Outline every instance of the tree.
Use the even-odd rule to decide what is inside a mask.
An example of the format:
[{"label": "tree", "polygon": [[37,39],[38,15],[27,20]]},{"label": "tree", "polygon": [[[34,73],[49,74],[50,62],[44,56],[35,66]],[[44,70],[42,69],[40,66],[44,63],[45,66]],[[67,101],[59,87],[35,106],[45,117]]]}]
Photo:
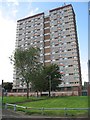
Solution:
[{"label": "tree", "polygon": [[24,49],[16,49],[15,54],[14,52],[14,57],[12,58],[13,57],[9,58],[12,60],[10,61],[13,61],[15,66],[17,70],[18,75],[20,78],[23,84],[25,81],[27,88],[27,99],[29,96],[29,84],[32,83],[33,78],[32,74],[33,76],[33,74],[41,64],[40,65],[39,58],[39,49],[37,48],[31,47],[31,48],[23,50]]},{"label": "tree", "polygon": [[5,82],[4,81],[3,86],[6,92],[6,89],[8,93],[9,92],[12,90],[13,84],[12,82]]},{"label": "tree", "polygon": [[37,93],[37,96],[39,91],[41,94],[43,90],[44,91],[48,90],[48,81],[49,80],[45,79],[46,75],[44,71],[43,67],[41,67],[34,73],[33,78],[34,76],[32,84],[33,86],[34,91],[38,92]]},{"label": "tree", "polygon": [[46,74],[46,79],[48,79],[48,86],[49,96],[51,96],[51,90],[54,91],[58,88],[58,86],[61,82],[61,74],[60,74],[58,65],[54,64],[52,64],[48,66],[45,66],[44,70]]},{"label": "tree", "polygon": [[42,69],[38,70],[35,74],[34,72],[35,75],[32,75],[35,77],[33,81],[33,86],[34,90],[41,92],[44,91],[49,91],[49,96],[51,96],[50,92],[52,91],[50,90],[54,90],[55,91],[56,90],[58,86],[61,82],[60,77],[61,79],[61,74],[59,73],[59,69],[58,65],[54,64],[52,64],[48,66],[44,66]]}]

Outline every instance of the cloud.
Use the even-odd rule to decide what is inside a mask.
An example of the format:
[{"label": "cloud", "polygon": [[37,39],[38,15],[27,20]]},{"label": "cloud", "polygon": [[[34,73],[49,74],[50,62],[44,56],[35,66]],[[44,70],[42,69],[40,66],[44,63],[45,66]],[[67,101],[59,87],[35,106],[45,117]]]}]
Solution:
[{"label": "cloud", "polygon": [[9,57],[10,57],[12,53],[15,48],[16,31],[16,25],[15,21],[14,21],[11,19],[7,19],[4,17],[3,16],[2,11],[0,11],[0,53],[1,57],[0,62],[0,80],[4,79],[4,81],[13,81],[13,67],[10,63]]},{"label": "cloud", "polygon": [[18,0],[6,0],[6,2],[3,2],[1,10],[3,10],[3,15],[5,15],[8,19],[12,17],[12,19],[16,18],[16,16],[18,12],[19,3]]},{"label": "cloud", "polygon": [[[12,0],[7,0],[7,3],[4,3],[2,7],[3,9],[0,10],[0,34],[1,32],[0,37],[0,53],[1,57],[0,62],[0,84],[2,79],[5,81],[11,81],[9,82],[13,81],[13,67],[10,63],[9,57],[10,57],[15,49],[16,33],[16,27],[17,23],[16,22],[18,12],[19,2],[18,4],[17,0],[13,0],[15,1],[13,3],[9,3],[13,1]],[[34,9],[30,9],[31,7],[30,5],[29,8],[31,11],[32,12],[28,13],[29,16],[32,15],[36,14],[38,10],[38,8]]]},{"label": "cloud", "polygon": [[12,3],[14,4],[12,5],[18,6],[19,5],[19,1],[17,0],[6,0],[3,2]]},{"label": "cloud", "polygon": [[36,8],[31,10],[30,11],[25,17],[31,16],[37,14],[39,9],[40,8]]},{"label": "cloud", "polygon": [[16,9],[12,10],[12,13],[13,17],[16,17],[16,15],[18,11],[19,10]]},{"label": "cloud", "polygon": [[19,6],[19,4],[18,0],[14,0],[16,1],[13,3],[15,6]]}]

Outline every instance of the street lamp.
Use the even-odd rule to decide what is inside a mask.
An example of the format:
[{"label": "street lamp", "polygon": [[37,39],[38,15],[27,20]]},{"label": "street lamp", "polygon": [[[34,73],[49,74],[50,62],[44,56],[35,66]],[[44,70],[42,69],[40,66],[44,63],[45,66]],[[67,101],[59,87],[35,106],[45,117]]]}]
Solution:
[{"label": "street lamp", "polygon": [[51,95],[51,75],[49,75],[49,98]]},{"label": "street lamp", "polygon": [[3,106],[3,79],[2,81],[2,108]]},{"label": "street lamp", "polygon": [[89,16],[90,14],[90,8],[89,10]]}]

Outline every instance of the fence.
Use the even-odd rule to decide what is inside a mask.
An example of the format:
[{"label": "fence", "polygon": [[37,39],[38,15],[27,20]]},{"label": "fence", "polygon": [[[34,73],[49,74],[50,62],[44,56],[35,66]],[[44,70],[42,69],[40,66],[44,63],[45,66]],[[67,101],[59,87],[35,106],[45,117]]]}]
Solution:
[{"label": "fence", "polygon": [[67,116],[68,114],[67,115],[68,110],[85,110],[89,111],[90,109],[90,108],[42,108],[44,107],[40,108],[27,107],[14,104],[10,104],[6,103],[5,105],[5,109],[8,109],[8,106],[12,106],[15,112],[17,109],[17,108],[21,108],[31,110],[41,110],[42,115],[43,115],[45,110],[63,110],[64,111],[64,115]]}]

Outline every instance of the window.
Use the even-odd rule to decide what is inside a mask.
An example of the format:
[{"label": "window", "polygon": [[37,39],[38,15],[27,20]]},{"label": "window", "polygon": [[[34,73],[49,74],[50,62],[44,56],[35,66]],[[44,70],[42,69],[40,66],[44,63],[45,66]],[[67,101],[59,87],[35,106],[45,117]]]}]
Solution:
[{"label": "window", "polygon": [[70,35],[66,35],[66,37],[70,37]]},{"label": "window", "polygon": [[36,24],[39,25],[40,25],[40,23]]},{"label": "window", "polygon": [[64,75],[66,76],[70,75],[68,74]]},{"label": "window", "polygon": [[79,80],[79,77],[75,76],[74,79]]},{"label": "window", "polygon": [[40,54],[40,56],[43,56],[43,54]]},{"label": "window", "polygon": [[69,51],[71,51],[71,49],[66,50]]},{"label": "window", "polygon": [[67,10],[64,10],[64,12],[67,12]]},{"label": "window", "polygon": [[31,20],[27,21],[30,22],[31,22]]},{"label": "window", "polygon": [[65,24],[68,24],[70,22],[65,22]]},{"label": "window", "polygon": [[58,51],[60,50],[56,51],[56,53],[60,52]]},{"label": "window", "polygon": [[43,36],[43,34],[39,35],[42,36]]},{"label": "window", "polygon": [[19,39],[20,42],[22,39]]},{"label": "window", "polygon": [[67,52],[67,50],[64,50],[64,52]]},{"label": "window", "polygon": [[65,68],[69,67],[67,66],[66,64]]},{"label": "window", "polygon": [[69,73],[69,75],[73,75],[73,73]]},{"label": "window", "polygon": [[30,39],[30,37],[27,38]]},{"label": "window", "polygon": [[64,31],[65,31],[65,29],[61,30]]},{"label": "window", "polygon": [[20,37],[22,34],[19,34]]},{"label": "window", "polygon": [[58,44],[58,43],[54,45],[56,46],[60,45]]},{"label": "window", "polygon": [[52,52],[53,55],[55,52]]},{"label": "window", "polygon": [[66,30],[69,30],[71,28],[66,28]]},{"label": "window", "polygon": [[66,82],[66,84],[69,84],[69,82]]},{"label": "window", "polygon": [[54,61],[55,61],[55,59],[51,60]]},{"label": "window", "polygon": [[57,62],[59,59],[56,59]]},{"label": "window", "polygon": [[72,57],[68,57],[68,59],[72,59]]},{"label": "window", "polygon": [[30,45],[30,43],[26,44],[29,45]]},{"label": "window", "polygon": [[68,65],[68,67],[73,67],[73,65]]},{"label": "window", "polygon": [[31,40],[33,37],[32,35]]},{"label": "window", "polygon": [[69,16],[64,16],[64,18],[67,18]]},{"label": "window", "polygon": [[75,76],[78,76],[80,74],[76,73],[75,72]]},{"label": "window", "polygon": [[70,44],[72,42],[67,42],[67,44]]},{"label": "window", "polygon": [[[67,90],[70,91],[73,89],[71,87],[67,87]],[[69,81],[69,83],[70,83],[70,82]]]},{"label": "window", "polygon": [[63,38],[66,38],[66,36],[63,36]]},{"label": "window", "polygon": [[74,59],[78,57],[74,56]]},{"label": "window", "polygon": [[23,23],[20,23],[21,26]]},{"label": "window", "polygon": [[76,52],[72,52],[72,54],[76,54]]},{"label": "window", "polygon": [[66,60],[68,58],[63,58]]},{"label": "window", "polygon": [[70,84],[73,84],[73,82],[70,82]]},{"label": "window", "polygon": [[63,38],[63,36],[60,37]]},{"label": "window", "polygon": [[22,30],[22,28],[19,28],[19,30]]},{"label": "window", "polygon": [[60,58],[60,60],[63,60],[63,58]]}]

